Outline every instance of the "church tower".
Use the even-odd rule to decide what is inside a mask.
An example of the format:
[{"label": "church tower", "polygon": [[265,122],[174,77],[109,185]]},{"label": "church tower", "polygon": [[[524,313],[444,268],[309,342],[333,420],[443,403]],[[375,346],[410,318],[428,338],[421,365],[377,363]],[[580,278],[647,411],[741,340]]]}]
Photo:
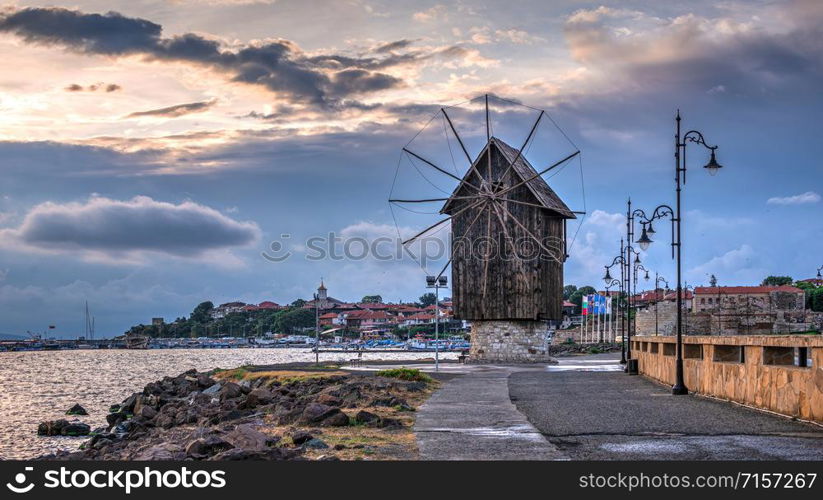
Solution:
[{"label": "church tower", "polygon": [[319,308],[324,308],[327,303],[327,289],[324,284],[322,277],[321,279],[321,283],[317,290],[317,298]]}]

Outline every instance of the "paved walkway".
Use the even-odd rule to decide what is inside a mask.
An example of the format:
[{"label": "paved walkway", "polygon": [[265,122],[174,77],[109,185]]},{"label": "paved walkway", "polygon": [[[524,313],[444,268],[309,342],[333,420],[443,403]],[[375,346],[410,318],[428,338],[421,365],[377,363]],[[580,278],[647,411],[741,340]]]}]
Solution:
[{"label": "paved walkway", "polygon": [[550,441],[573,460],[823,460],[823,428],[733,404],[697,396],[672,396],[669,388],[640,377],[625,375],[617,363],[618,355],[561,358],[560,364],[542,369],[513,373],[509,380],[510,396],[518,408]]},{"label": "paved walkway", "polygon": [[[497,366],[441,364],[439,377],[445,383],[418,411],[414,427],[422,460],[823,460],[823,427],[796,421],[730,403],[693,395],[672,397],[669,387],[623,373],[618,353],[560,358],[558,365]],[[434,366],[410,362],[401,364],[431,372]],[[383,369],[388,366],[365,366],[361,369]]]},{"label": "paved walkway", "polygon": [[514,406],[509,399],[508,378],[518,368],[506,367],[483,367],[473,366],[466,369],[467,373],[451,379],[424,404],[418,409],[415,427],[421,460],[552,460],[565,458]]}]

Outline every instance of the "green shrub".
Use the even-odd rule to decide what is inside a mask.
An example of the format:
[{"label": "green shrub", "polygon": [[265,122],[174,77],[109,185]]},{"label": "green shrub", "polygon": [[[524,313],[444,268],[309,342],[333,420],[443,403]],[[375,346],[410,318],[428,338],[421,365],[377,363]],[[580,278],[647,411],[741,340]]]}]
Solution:
[{"label": "green shrub", "polygon": [[393,378],[408,381],[415,381],[428,383],[433,380],[430,376],[417,369],[401,368],[389,369],[380,371],[375,374],[378,376]]}]

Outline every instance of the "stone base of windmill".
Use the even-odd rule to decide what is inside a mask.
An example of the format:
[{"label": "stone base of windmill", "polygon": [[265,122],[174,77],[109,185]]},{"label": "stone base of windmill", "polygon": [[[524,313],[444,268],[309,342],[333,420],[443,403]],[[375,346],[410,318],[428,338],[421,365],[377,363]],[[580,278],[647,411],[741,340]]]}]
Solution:
[{"label": "stone base of windmill", "polygon": [[473,363],[499,363],[503,364],[522,363],[558,363],[549,354],[549,345],[547,337],[547,325],[545,321],[509,320],[490,320],[486,321],[472,321],[471,334],[471,345],[468,362]]}]

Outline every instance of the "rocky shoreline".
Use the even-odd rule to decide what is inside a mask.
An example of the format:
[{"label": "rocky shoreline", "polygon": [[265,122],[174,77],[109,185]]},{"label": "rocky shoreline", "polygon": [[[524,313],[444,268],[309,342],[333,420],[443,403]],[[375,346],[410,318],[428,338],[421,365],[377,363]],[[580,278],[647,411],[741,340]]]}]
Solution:
[{"label": "rocky shoreline", "polygon": [[[89,433],[91,437],[77,451],[58,453],[39,457],[44,460],[246,460],[345,459],[412,459],[416,457],[416,445],[411,431],[415,408],[427,398],[437,383],[425,375],[413,370],[388,370],[374,374],[354,374],[331,367],[290,366],[245,367],[226,371],[198,372],[193,370],[152,383],[112,407],[106,419],[107,425]],[[44,435],[77,435],[84,423],[59,420],[40,424],[37,432]]]}]

